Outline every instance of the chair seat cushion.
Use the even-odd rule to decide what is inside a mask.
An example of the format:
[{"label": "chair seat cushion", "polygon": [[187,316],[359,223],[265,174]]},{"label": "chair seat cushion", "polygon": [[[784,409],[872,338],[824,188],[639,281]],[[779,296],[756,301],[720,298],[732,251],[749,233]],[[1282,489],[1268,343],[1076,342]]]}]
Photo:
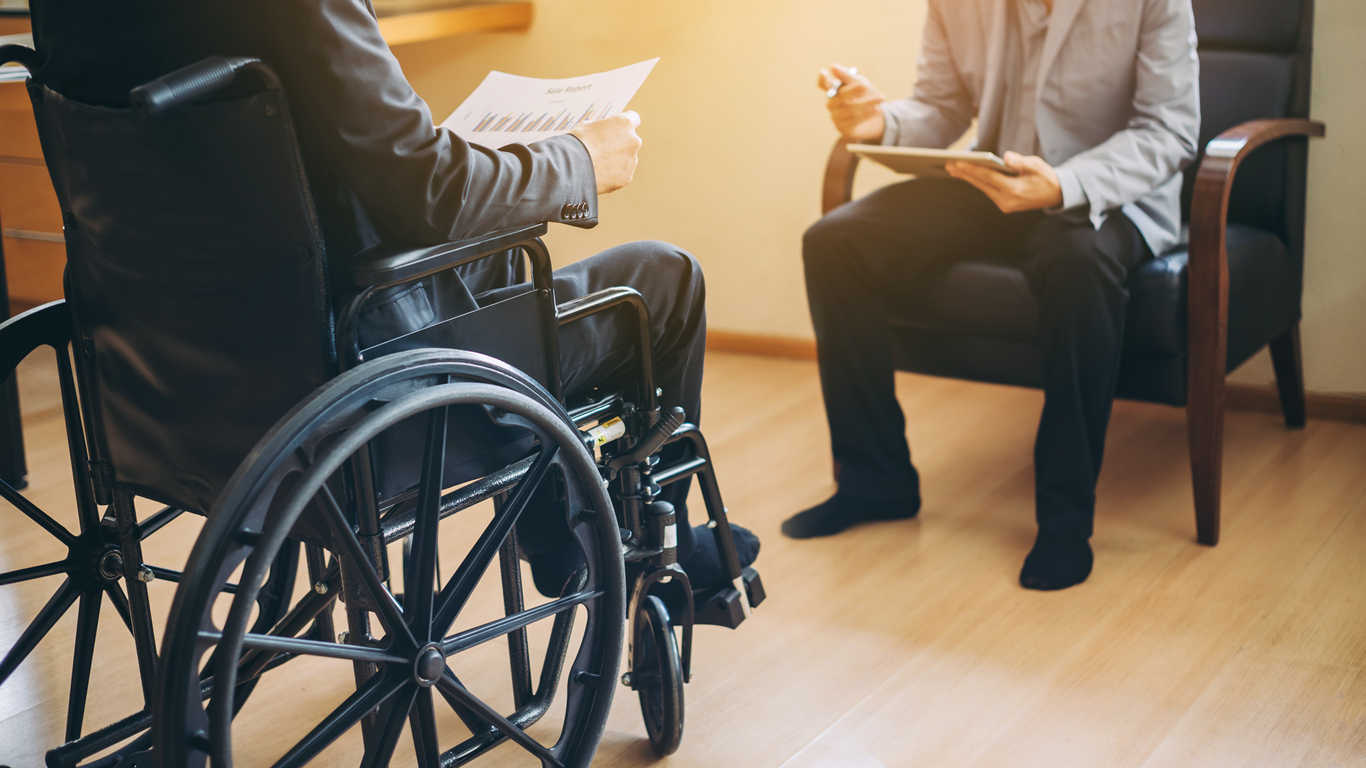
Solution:
[{"label": "chair seat cushion", "polygon": [[[1015,341],[1037,341],[1039,310],[1021,271],[1009,263],[966,260],[938,275],[926,298],[894,309],[893,327]],[[1232,223],[1227,232],[1230,275],[1230,362],[1235,364],[1248,357],[1298,318],[1299,273],[1282,241],[1270,231]],[[1187,250],[1184,242],[1175,249],[1142,265],[1128,279],[1130,295],[1125,336],[1125,353],[1153,356],[1183,355],[1186,347],[1186,304]]]}]

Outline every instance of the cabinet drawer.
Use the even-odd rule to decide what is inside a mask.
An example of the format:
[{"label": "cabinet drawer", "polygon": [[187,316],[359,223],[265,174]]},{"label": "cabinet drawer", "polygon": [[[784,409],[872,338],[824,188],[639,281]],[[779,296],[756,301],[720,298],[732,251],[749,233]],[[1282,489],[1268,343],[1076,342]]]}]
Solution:
[{"label": "cabinet drawer", "polygon": [[25,88],[22,82],[0,83],[0,156],[25,158],[41,160],[43,157],[30,102]]},{"label": "cabinet drawer", "polygon": [[61,210],[45,166],[39,164],[31,165],[0,161],[0,223],[6,229],[22,230],[60,234],[62,230]]},{"label": "cabinet drawer", "polygon": [[63,298],[63,276],[65,264],[65,243],[14,237],[3,237],[5,265],[11,307],[14,312]]}]

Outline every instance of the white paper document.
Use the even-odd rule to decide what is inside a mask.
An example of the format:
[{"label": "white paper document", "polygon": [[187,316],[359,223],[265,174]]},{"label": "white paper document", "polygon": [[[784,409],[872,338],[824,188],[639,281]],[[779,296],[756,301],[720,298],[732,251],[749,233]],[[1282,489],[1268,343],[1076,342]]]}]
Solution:
[{"label": "white paper document", "polygon": [[465,101],[441,124],[468,142],[494,148],[513,143],[527,144],[567,132],[582,122],[598,119],[621,113],[657,63],[657,58],[607,72],[565,79],[541,79],[518,76],[496,71],[491,72]]}]

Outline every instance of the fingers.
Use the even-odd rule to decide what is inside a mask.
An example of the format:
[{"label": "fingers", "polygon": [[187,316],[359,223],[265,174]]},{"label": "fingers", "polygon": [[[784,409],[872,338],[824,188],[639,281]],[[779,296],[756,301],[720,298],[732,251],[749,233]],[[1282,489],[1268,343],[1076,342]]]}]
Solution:
[{"label": "fingers", "polygon": [[1052,167],[1039,156],[1025,156],[1012,151],[1007,151],[1002,158],[1006,165],[1021,174],[1038,174],[1047,175]]},{"label": "fingers", "polygon": [[830,72],[843,83],[848,84],[853,84],[861,82],[867,83],[867,79],[858,75],[857,68],[846,67],[837,63],[832,63],[830,67]]},{"label": "fingers", "polygon": [[994,171],[977,166],[970,163],[950,162],[945,167],[950,176],[968,182],[981,191],[1004,213],[1011,213],[1019,210],[1018,195],[1011,178]]},{"label": "fingers", "polygon": [[840,81],[833,75],[829,69],[820,69],[818,76],[818,80],[817,84],[819,89],[823,91],[828,91],[836,86]]},{"label": "fingers", "polygon": [[951,176],[969,181],[980,188],[990,188],[995,190],[1004,191],[1012,189],[1014,179],[997,172],[971,163],[951,162],[945,166]]},{"label": "fingers", "polygon": [[639,127],[641,123],[641,119],[638,113],[632,110],[633,111],[625,111],[619,114],[631,121],[633,129]]}]

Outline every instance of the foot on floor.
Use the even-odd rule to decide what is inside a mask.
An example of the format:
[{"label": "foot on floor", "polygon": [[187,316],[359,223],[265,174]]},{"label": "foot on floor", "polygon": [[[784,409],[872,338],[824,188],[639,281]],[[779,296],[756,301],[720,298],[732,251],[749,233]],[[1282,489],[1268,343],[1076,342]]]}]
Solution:
[{"label": "foot on floor", "polygon": [[1040,535],[1024,562],[1020,577],[1020,584],[1027,589],[1049,591],[1065,589],[1085,581],[1091,572],[1093,564],[1093,552],[1085,539]]},{"label": "foot on floor", "polygon": [[806,539],[837,534],[859,523],[908,519],[916,516],[921,505],[918,498],[908,500],[860,497],[844,492],[838,492],[827,501],[794,515],[782,524],[782,534],[795,539]]}]

